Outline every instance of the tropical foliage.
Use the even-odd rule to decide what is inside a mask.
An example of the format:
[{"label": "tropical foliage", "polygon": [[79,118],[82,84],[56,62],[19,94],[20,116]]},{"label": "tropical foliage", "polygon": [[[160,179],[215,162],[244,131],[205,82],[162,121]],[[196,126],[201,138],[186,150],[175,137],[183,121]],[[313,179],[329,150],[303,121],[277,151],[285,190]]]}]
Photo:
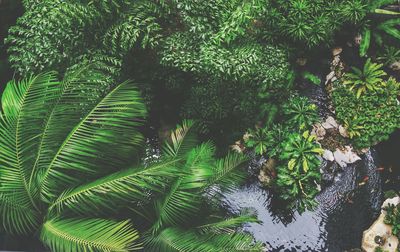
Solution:
[{"label": "tropical foliage", "polygon": [[321,175],[319,171],[320,161],[317,155],[322,155],[324,150],[318,144],[314,135],[310,135],[308,131],[306,131],[301,135],[296,133],[290,134],[286,141],[282,143],[283,149],[279,158],[282,164],[278,168],[278,177],[276,183],[279,189],[279,196],[285,200],[287,200],[299,210],[300,212],[306,209],[312,209],[316,204],[314,197],[319,193],[318,186],[321,181]]},{"label": "tropical foliage", "polygon": [[395,79],[391,78],[381,83],[381,88],[369,92],[357,99],[356,94],[350,91],[339,83],[336,84],[337,88],[333,92],[333,100],[336,111],[337,118],[346,126],[352,138],[353,144],[358,148],[365,148],[387,139],[391,133],[400,127],[400,120],[399,116],[400,108],[398,104],[399,84]]},{"label": "tropical foliage", "polygon": [[355,67],[352,67],[353,73],[346,73],[345,77],[343,84],[349,86],[349,90],[356,92],[356,97],[359,98],[367,92],[378,90],[383,85],[381,85],[383,81],[382,77],[387,75],[382,69],[382,64],[373,63],[369,58],[364,65],[363,69],[359,69]]},{"label": "tropical foliage", "polygon": [[307,97],[299,96],[292,96],[288,101],[283,107],[284,114],[287,119],[287,123],[293,127],[302,130],[307,129],[314,124],[319,121],[319,117],[316,105],[311,103]]},{"label": "tropical foliage", "polygon": [[[384,45],[385,37],[388,36],[396,40],[400,40],[400,30],[397,28],[400,23],[400,17],[399,19],[400,12],[387,10],[380,8],[385,5],[390,4],[396,3],[396,0],[369,0],[363,5],[366,10],[366,14],[371,17],[364,20],[363,21],[360,29],[362,38],[359,50],[361,56],[365,56],[372,44],[371,40],[373,39],[377,45],[381,47]],[[373,14],[379,14],[387,16],[389,18],[383,21],[380,21],[373,18]]]},{"label": "tropical foliage", "polygon": [[388,206],[383,209],[387,212],[386,213],[384,221],[385,224],[392,226],[392,234],[398,237],[400,237],[400,205],[389,204]]},{"label": "tropical foliage", "polygon": [[[11,234],[31,235],[40,230],[40,238],[52,251],[127,251],[140,249],[144,246],[154,251],[173,251],[177,248],[192,251],[213,251],[223,249],[255,248],[251,236],[234,232],[234,228],[242,223],[257,220],[248,214],[230,218],[203,218],[197,222],[190,222],[193,227],[188,229],[190,217],[202,210],[205,217],[212,213],[200,203],[205,200],[207,188],[218,184],[221,189],[229,190],[245,176],[237,168],[246,161],[241,155],[231,154],[220,160],[213,159],[215,148],[209,142],[196,146],[195,138],[191,136],[192,122],[186,122],[171,135],[171,142],[165,145],[165,153],[161,161],[145,167],[131,166],[135,151],[143,140],[138,130],[146,114],[146,109],[135,86],[128,81],[118,85],[96,101],[91,101],[91,89],[98,84],[83,79],[70,77],[60,83],[54,73],[50,72],[8,84],[2,96],[1,125],[1,182],[0,191],[2,228]],[[131,209],[136,225],[127,220],[120,221],[109,216],[127,207]],[[138,229],[144,233],[140,239]]]}]

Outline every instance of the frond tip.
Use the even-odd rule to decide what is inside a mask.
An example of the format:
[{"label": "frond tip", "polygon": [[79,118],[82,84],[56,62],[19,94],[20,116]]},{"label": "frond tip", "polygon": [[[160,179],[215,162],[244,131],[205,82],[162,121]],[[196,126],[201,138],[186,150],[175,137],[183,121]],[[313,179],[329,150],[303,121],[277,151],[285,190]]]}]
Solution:
[{"label": "frond tip", "polygon": [[134,243],[139,237],[138,232],[132,228],[131,224],[127,221],[118,222],[109,220],[101,219],[53,219],[46,222],[43,226],[41,234],[41,240],[50,247],[52,251],[77,252],[94,252],[98,251],[111,252],[118,251],[122,252],[127,251],[137,250],[141,249],[141,244]]}]

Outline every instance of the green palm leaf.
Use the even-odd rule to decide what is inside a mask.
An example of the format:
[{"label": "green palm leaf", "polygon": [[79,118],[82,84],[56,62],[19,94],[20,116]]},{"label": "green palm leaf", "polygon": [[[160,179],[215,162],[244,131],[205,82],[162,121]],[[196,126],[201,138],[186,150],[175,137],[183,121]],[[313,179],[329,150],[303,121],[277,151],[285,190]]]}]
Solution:
[{"label": "green palm leaf", "polygon": [[186,230],[178,228],[168,228],[163,230],[160,234],[147,243],[145,247],[146,251],[157,252],[204,252],[227,251],[261,251],[261,247],[260,244],[254,243],[253,238],[249,235],[240,233],[226,234],[200,234],[194,230]]},{"label": "green palm leaf", "polygon": [[256,216],[245,213],[243,213],[238,216],[233,217],[225,219],[215,221],[196,227],[196,228],[199,232],[204,234],[211,233],[219,234],[222,233],[234,233],[238,227],[242,226],[243,224],[250,223],[259,222]]},{"label": "green palm leaf", "polygon": [[41,235],[41,240],[54,251],[73,252],[89,252],[106,251],[110,252],[119,251],[126,251],[139,250],[142,245],[133,243],[139,238],[138,232],[132,228],[131,224],[127,221],[118,222],[109,220],[99,219],[65,219],[61,220],[53,219],[44,223]]},{"label": "green palm leaf", "polygon": [[125,164],[124,160],[129,156],[134,148],[138,146],[142,139],[141,135],[135,129],[141,124],[141,120],[145,115],[146,110],[137,90],[131,83],[126,82],[119,85],[96,103],[80,121],[68,134],[51,159],[50,163],[43,169],[40,175],[40,187],[42,195],[47,199],[54,198],[56,193],[62,188],[75,185],[80,181],[79,176],[87,176],[98,171],[98,166],[107,167],[119,167]]},{"label": "green palm leaf", "polygon": [[183,120],[182,125],[178,125],[176,129],[171,132],[170,142],[165,142],[163,147],[163,151],[165,155],[171,157],[175,157],[183,155],[193,148],[198,144],[197,138],[194,125],[194,121],[190,120]]},{"label": "green palm leaf", "polygon": [[73,210],[75,212],[83,214],[97,209],[103,211],[106,209],[117,210],[117,206],[122,202],[126,203],[132,200],[138,200],[143,202],[149,200],[149,191],[159,191],[167,185],[171,178],[176,178],[179,174],[177,167],[178,159],[175,160],[159,163],[146,168],[133,168],[118,172],[92,182],[64,192],[59,197],[50,207],[50,211],[55,208],[59,214],[65,208]]},{"label": "green palm leaf", "polygon": [[207,185],[209,186],[214,184],[218,184],[222,189],[227,190],[231,190],[246,178],[246,173],[243,169],[239,169],[249,160],[244,155],[237,153],[228,153],[228,155],[221,159],[217,160],[213,169],[213,175],[209,181]]},{"label": "green palm leaf", "polygon": [[[18,213],[21,219],[21,222],[14,217],[4,220],[8,230],[12,232],[11,228],[14,222],[16,228],[15,232],[31,232],[36,225],[33,216],[35,216],[34,210],[38,211],[39,207],[35,199],[38,195],[30,190],[28,185],[29,175],[33,165],[34,155],[38,147],[37,138],[41,133],[41,126],[46,116],[47,111],[58,94],[60,84],[56,81],[54,73],[46,73],[34,77],[25,79],[19,82],[11,81],[7,86],[2,97],[2,108],[0,120],[0,158],[1,174],[0,197],[8,202],[1,207],[1,214],[4,218],[11,215],[15,209],[15,203],[20,204],[22,208],[33,209],[32,211],[27,211],[25,217],[23,212]],[[28,224],[22,228],[23,224]]]},{"label": "green palm leaf", "polygon": [[19,201],[21,197],[15,196],[11,198],[6,197],[8,196],[0,195],[0,207],[1,227],[7,232],[13,234],[29,234],[38,228],[40,219],[39,213],[29,204],[24,203]]}]

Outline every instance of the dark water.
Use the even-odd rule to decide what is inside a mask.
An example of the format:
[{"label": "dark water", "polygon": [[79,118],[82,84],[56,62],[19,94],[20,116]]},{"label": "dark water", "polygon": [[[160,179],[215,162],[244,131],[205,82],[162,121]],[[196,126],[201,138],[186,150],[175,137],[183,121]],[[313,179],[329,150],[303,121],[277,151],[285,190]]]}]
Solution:
[{"label": "dark water", "polygon": [[[319,204],[318,208],[313,211],[307,211],[301,215],[296,212],[288,214],[283,211],[284,206],[274,205],[273,195],[267,190],[263,189],[258,181],[254,180],[236,191],[226,195],[224,204],[232,213],[237,213],[244,208],[253,208],[257,213],[262,224],[250,224],[244,229],[253,234],[256,239],[266,244],[269,252],[286,251],[318,251],[341,252],[347,249],[360,248],[363,229],[367,229],[379,212],[382,201],[381,179],[374,158],[375,152],[371,151],[364,156],[361,161],[344,169],[337,174],[332,184],[323,189],[317,197]],[[248,168],[251,173],[257,170],[257,161]],[[365,185],[358,186],[367,175],[369,179]]]}]

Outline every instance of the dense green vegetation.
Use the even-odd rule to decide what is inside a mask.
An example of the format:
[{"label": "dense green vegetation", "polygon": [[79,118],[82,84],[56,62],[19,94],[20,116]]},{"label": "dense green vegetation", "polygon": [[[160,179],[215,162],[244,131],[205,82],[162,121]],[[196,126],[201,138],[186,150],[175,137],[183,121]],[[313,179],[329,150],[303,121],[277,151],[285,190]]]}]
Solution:
[{"label": "dense green vegetation", "polygon": [[[344,142],[358,151],[388,139],[391,133],[400,128],[399,84],[400,52],[400,13],[391,7],[397,0],[145,0],[26,0],[10,2],[0,0],[0,8],[4,2],[8,10],[24,10],[14,25],[10,20],[0,26],[9,33],[1,44],[0,73],[10,80],[2,93],[0,117],[0,232],[16,235],[35,236],[53,251],[260,251],[262,247],[252,236],[240,230],[244,223],[257,222],[257,216],[247,211],[232,216],[220,206],[222,194],[233,190],[247,180],[245,168],[250,151],[274,161],[269,189],[285,203],[285,207],[301,212],[313,209],[317,204],[315,197],[321,189],[321,162],[324,149],[330,149],[315,132],[325,119],[316,103],[304,94],[305,89],[318,86],[327,93],[330,112],[345,131],[323,129],[324,133],[348,139]],[[325,67],[319,65],[327,50],[340,44],[351,56],[341,58],[334,53],[331,69],[335,81],[324,83]],[[158,131],[160,140],[160,156],[154,162],[145,162],[144,141],[153,127]],[[387,221],[397,228],[399,222],[396,210],[391,208],[393,215]],[[228,146],[236,142],[239,153],[228,152]],[[335,149],[344,139],[333,139]],[[341,61],[334,67],[335,60]]]}]

